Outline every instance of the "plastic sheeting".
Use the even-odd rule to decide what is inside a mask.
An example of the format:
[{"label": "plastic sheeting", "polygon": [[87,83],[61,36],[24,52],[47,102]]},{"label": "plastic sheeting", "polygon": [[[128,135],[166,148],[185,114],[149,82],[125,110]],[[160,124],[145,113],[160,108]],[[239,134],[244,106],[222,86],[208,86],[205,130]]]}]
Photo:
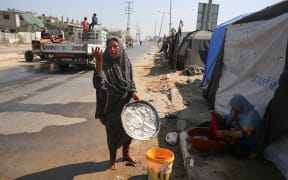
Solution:
[{"label": "plastic sheeting", "polygon": [[250,23],[230,25],[227,29],[224,48],[223,67],[222,75],[220,79],[219,86],[216,95],[215,108],[218,113],[225,114],[229,112],[230,108],[228,104],[231,97],[234,93],[238,93],[246,97],[259,113],[262,118],[266,107],[278,86],[278,80],[282,71],[283,71],[285,60],[286,47],[288,36],[287,32],[288,26],[288,15],[287,13],[269,20],[262,21],[258,21]]},{"label": "plastic sheeting", "polygon": [[191,65],[197,65],[203,67],[204,67],[205,62],[207,55],[210,40],[212,33],[211,31],[204,30],[200,30],[198,31],[194,31],[187,34],[182,40],[178,49],[178,57],[179,59],[178,68],[183,69],[190,66]]},{"label": "plastic sheeting", "polygon": [[21,22],[21,26],[26,27],[26,26],[30,26],[37,27],[37,28],[44,27],[44,25],[41,19],[38,18],[33,15],[34,14],[28,13],[23,13],[25,14],[21,14],[22,19]]},{"label": "plastic sheeting", "polygon": [[288,178],[288,158],[287,154],[288,144],[288,135],[285,136],[274,143],[270,145],[264,150],[264,154],[266,158],[274,163],[274,164],[285,177],[287,180]]},{"label": "plastic sheeting", "polygon": [[225,38],[226,28],[228,25],[248,15],[241,15],[232,19],[217,26],[213,31],[208,52],[208,54],[205,65],[205,69],[204,76],[203,78],[205,82],[210,80],[216,63],[218,55],[221,49]]}]

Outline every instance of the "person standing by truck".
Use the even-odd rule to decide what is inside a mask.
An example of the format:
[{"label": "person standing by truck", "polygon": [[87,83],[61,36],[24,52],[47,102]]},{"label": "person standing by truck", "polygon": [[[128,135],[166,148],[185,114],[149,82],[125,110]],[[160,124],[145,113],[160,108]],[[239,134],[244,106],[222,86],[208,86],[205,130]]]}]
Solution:
[{"label": "person standing by truck", "polygon": [[86,16],[85,18],[84,16],[84,20],[82,22],[82,31],[83,29],[82,36],[82,41],[85,41],[86,40],[87,42],[88,38],[88,33],[89,23]]},{"label": "person standing by truck", "polygon": [[95,24],[96,26],[98,23],[98,18],[96,13],[94,13],[92,17],[92,21],[89,25],[89,33],[91,30],[91,26],[93,30]]},{"label": "person standing by truck", "polygon": [[133,79],[132,66],[127,54],[122,45],[121,40],[116,37],[110,37],[106,43],[106,48],[104,52],[98,47],[92,49],[92,53],[96,60],[93,78],[93,84],[96,91],[96,111],[95,118],[99,118],[101,122],[105,127],[106,131],[108,147],[110,155],[110,170],[116,170],[116,159],[117,149],[122,146],[123,159],[135,163],[138,161],[130,155],[130,146],[132,138],[128,136],[123,128],[121,120],[121,113],[123,108],[130,100],[132,98],[136,101],[141,100],[136,90],[135,83]]}]

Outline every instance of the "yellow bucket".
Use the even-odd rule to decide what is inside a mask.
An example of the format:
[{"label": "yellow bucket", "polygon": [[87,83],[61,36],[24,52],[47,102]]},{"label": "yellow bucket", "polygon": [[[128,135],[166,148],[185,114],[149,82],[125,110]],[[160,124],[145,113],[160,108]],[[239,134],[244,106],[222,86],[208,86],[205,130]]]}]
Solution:
[{"label": "yellow bucket", "polygon": [[149,149],[146,153],[147,164],[148,170],[148,179],[151,180],[169,180],[170,176],[172,172],[172,168],[174,159],[174,153],[171,151],[167,149],[163,148],[151,148],[153,149]]}]

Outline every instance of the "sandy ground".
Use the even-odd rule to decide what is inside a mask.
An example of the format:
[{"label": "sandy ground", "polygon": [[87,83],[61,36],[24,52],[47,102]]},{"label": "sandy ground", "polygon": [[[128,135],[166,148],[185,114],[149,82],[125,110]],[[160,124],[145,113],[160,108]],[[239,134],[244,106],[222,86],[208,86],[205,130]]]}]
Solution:
[{"label": "sandy ground", "polygon": [[[143,144],[143,141],[134,141],[133,146],[135,152],[137,157],[144,157],[140,155],[143,153],[143,147],[146,152],[149,148],[156,147],[160,147],[169,149],[173,151],[175,156],[173,164],[173,171],[171,179],[186,179],[186,173],[184,167],[180,146],[178,141],[176,145],[169,145],[165,140],[166,135],[170,132],[175,132],[179,133],[190,126],[206,120],[209,116],[206,105],[201,95],[201,91],[197,89],[193,81],[197,79],[202,79],[202,75],[192,76],[187,76],[181,75],[182,71],[173,72],[168,65],[168,59],[165,59],[163,54],[157,53],[158,49],[156,47],[154,53],[150,53],[145,56],[143,61],[135,66],[134,67],[134,71],[137,88],[140,93],[142,99],[149,102],[157,109],[161,123],[161,128],[157,137]],[[145,161],[145,159],[141,159],[141,161]],[[197,112],[197,115],[192,113]]]},{"label": "sandy ground", "polygon": [[[279,172],[271,163],[261,156],[256,159],[238,159],[234,157],[229,153],[212,153],[204,154],[193,148],[189,140],[187,140],[187,149],[192,156],[194,163],[192,170],[187,178],[187,173],[184,167],[183,159],[179,142],[179,138],[176,145],[168,144],[165,140],[166,135],[170,132],[175,132],[179,133],[196,126],[204,122],[210,121],[210,115],[206,101],[202,95],[202,90],[197,87],[198,82],[202,80],[203,75],[188,76],[184,76],[181,71],[174,72],[169,68],[168,59],[165,59],[163,54],[157,53],[158,49],[155,49],[155,52],[146,55],[143,62],[134,66],[135,79],[137,87],[143,100],[150,102],[157,110],[159,114],[161,123],[161,128],[157,137],[150,141],[145,143],[138,141],[134,141],[133,146],[134,151],[138,157],[142,157],[143,149],[147,151],[150,147],[161,147],[173,150],[175,157],[173,164],[173,172],[170,179],[174,180],[183,179],[208,180],[212,179],[217,180],[223,180],[264,179],[271,180],[269,179],[285,180]],[[140,160],[145,161],[145,159]]]},{"label": "sandy ground", "polygon": [[[31,50],[31,45],[18,45],[16,46],[0,46],[0,67],[12,66],[19,65],[26,63],[24,56],[25,51],[27,50]],[[11,52],[7,53],[3,53],[2,54],[1,49],[3,52],[8,49],[11,50],[17,50],[16,53]]]}]

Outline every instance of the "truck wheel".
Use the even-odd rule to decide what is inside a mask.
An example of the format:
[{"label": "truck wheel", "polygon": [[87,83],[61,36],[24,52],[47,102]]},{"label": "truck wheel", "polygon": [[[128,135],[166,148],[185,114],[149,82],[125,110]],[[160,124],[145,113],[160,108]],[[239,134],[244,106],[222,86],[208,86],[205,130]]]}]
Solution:
[{"label": "truck wheel", "polygon": [[58,72],[59,70],[60,69],[58,64],[56,63],[49,63],[49,72],[52,73]]},{"label": "truck wheel", "polygon": [[25,51],[25,58],[26,62],[32,62],[33,60],[33,52],[31,51]]}]

